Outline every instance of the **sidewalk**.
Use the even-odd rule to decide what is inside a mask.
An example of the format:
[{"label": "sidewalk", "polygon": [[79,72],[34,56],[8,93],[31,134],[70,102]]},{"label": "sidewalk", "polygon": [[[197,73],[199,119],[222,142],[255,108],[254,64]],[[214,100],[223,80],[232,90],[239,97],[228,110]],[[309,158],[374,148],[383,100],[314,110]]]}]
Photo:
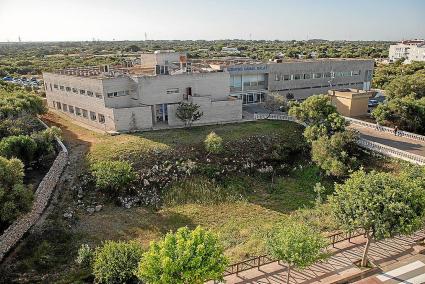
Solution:
[{"label": "sidewalk", "polygon": [[[365,240],[362,236],[351,240],[351,242],[345,241],[336,245],[336,247],[330,250],[333,254],[328,260],[317,263],[302,271],[292,270],[290,283],[298,284],[303,283],[329,283],[338,280],[343,276],[348,277],[360,272],[360,269],[352,263],[362,258],[363,246]],[[425,229],[411,236],[405,237],[397,237],[377,242],[372,244],[369,251],[369,259],[380,267],[389,265],[413,256],[415,254],[411,248],[415,244],[414,240],[420,237],[425,237]],[[251,284],[265,283],[272,284],[285,283],[286,279],[286,266],[277,262],[273,263],[239,273],[238,275],[230,275],[225,278],[225,282],[229,284],[244,283],[253,283]]]}]

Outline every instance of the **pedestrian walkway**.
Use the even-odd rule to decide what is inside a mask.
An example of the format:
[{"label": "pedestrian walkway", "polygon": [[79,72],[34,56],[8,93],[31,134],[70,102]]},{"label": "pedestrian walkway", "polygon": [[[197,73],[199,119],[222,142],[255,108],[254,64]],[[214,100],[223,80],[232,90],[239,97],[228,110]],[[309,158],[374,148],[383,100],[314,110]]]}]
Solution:
[{"label": "pedestrian walkway", "polygon": [[352,124],[348,127],[359,131],[362,138],[401,150],[425,157],[425,142],[404,137],[397,136],[391,133],[378,131],[378,130],[371,128],[355,124]]},{"label": "pedestrian walkway", "polygon": [[[341,242],[331,249],[332,255],[328,260],[319,262],[306,269],[301,271],[291,270],[291,276],[290,283],[296,284],[317,283],[332,283],[344,277],[354,276],[362,271],[356,266],[353,263],[361,259],[362,254],[365,241],[364,237],[357,237],[349,241]],[[387,266],[399,262],[416,255],[412,248],[417,238],[425,238],[425,230],[416,233],[411,236],[396,237],[378,242],[372,243],[369,252],[369,258],[372,262],[380,267]],[[284,263],[274,262],[263,266],[225,277],[226,283],[231,284],[241,283],[245,284],[249,283],[256,284],[264,283],[273,284],[285,283],[287,268]]]}]

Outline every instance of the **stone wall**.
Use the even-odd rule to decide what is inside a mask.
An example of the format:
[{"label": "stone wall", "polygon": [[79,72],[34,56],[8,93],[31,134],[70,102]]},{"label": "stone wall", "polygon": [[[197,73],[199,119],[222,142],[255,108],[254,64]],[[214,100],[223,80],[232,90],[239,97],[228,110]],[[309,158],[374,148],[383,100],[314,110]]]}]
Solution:
[{"label": "stone wall", "polygon": [[0,263],[9,251],[15,246],[34,224],[38,221],[48,204],[51,196],[55,188],[68,161],[68,152],[66,148],[60,140],[58,140],[60,151],[47,174],[45,176],[39,185],[36,191],[31,211],[22,216],[6,229],[0,237]]}]

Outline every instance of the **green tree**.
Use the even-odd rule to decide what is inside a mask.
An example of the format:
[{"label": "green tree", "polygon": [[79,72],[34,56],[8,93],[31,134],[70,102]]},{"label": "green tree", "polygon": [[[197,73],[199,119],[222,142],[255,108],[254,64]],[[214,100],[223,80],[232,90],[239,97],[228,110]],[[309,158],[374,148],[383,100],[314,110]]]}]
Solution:
[{"label": "green tree", "polygon": [[100,247],[95,249],[93,261],[93,273],[97,282],[102,283],[125,283],[135,279],[135,273],[142,255],[142,248],[137,242],[121,242],[107,241]]},{"label": "green tree", "polygon": [[357,164],[357,160],[354,155],[359,151],[356,143],[358,138],[357,134],[355,132],[347,130],[347,131],[336,133],[330,137],[326,136],[322,136],[316,140],[312,142],[312,160],[329,175],[332,175],[338,177],[346,176],[350,171],[356,168]]},{"label": "green tree", "polygon": [[0,90],[0,119],[17,117],[28,114],[32,115],[36,115],[44,113],[46,109],[43,105],[42,98],[33,94],[25,92],[20,91],[16,91],[11,93]]},{"label": "green tree", "polygon": [[169,233],[161,240],[157,242],[152,242],[148,251],[144,253],[138,269],[137,275],[141,280],[151,284],[184,284],[188,283],[199,284],[203,283],[208,280],[222,280],[224,271],[228,264],[228,261],[223,252],[223,248],[219,242],[217,237],[211,232],[198,227],[192,231],[185,227],[178,229],[176,233]]},{"label": "green tree", "polygon": [[177,118],[184,122],[185,127],[191,127],[193,123],[194,122],[198,120],[203,116],[203,112],[199,111],[200,107],[199,105],[192,103],[181,102],[177,108],[176,113]]},{"label": "green tree", "polygon": [[408,234],[413,232],[422,226],[425,207],[425,199],[423,188],[417,183],[407,181],[406,178],[394,176],[392,173],[379,173],[373,171],[369,173],[361,170],[354,173],[342,184],[336,185],[336,190],[330,201],[333,214],[341,227],[345,230],[351,232],[357,229],[363,229],[367,238],[361,262],[362,267],[367,265],[367,256],[370,245],[373,240],[379,240],[401,234]]},{"label": "green tree", "polygon": [[105,190],[111,194],[115,195],[125,188],[137,178],[137,175],[132,166],[129,162],[125,161],[102,161],[94,163],[91,167],[91,171],[94,177],[95,177],[96,187],[102,190]]},{"label": "green tree", "polygon": [[269,115],[276,111],[282,110],[280,111],[285,111],[287,106],[286,101],[283,96],[276,93],[269,93],[271,94],[267,94],[264,104],[264,108],[269,111]]},{"label": "green tree", "polygon": [[325,95],[316,95],[308,98],[300,104],[292,104],[292,105],[289,111],[289,115],[293,116],[302,122],[306,123],[307,125],[304,135],[309,142],[311,142],[322,136],[330,136],[336,132],[344,131],[346,123],[344,118],[337,113],[336,107],[332,105],[329,96]]},{"label": "green tree", "polygon": [[291,269],[294,267],[299,269],[303,269],[313,264],[317,261],[326,258],[327,254],[323,252],[327,245],[327,243],[323,236],[303,223],[289,222],[275,228],[267,239],[267,248],[269,252],[274,258],[286,262],[288,266],[286,283],[289,283]]},{"label": "green tree", "polygon": [[209,153],[216,154],[222,152],[223,148],[223,139],[218,135],[214,132],[210,132],[212,133],[209,133],[204,141],[205,148]]},{"label": "green tree", "polygon": [[11,136],[4,138],[0,141],[0,155],[9,158],[15,157],[21,159],[26,165],[33,161],[35,153],[37,149],[37,145],[33,138],[29,136],[25,135],[19,135],[17,136]]}]

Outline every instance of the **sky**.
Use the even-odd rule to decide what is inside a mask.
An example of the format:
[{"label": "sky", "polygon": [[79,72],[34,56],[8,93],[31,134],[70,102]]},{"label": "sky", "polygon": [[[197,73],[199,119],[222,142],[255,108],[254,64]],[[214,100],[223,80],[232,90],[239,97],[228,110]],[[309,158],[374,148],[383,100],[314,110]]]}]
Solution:
[{"label": "sky", "polygon": [[425,38],[425,0],[206,0],[68,0],[0,0],[0,42],[15,41],[20,37],[22,41],[81,41],[97,39],[102,40],[144,40],[146,32],[148,40],[191,40],[241,39],[264,40],[297,40],[314,39],[343,40],[398,40],[412,38]]}]

